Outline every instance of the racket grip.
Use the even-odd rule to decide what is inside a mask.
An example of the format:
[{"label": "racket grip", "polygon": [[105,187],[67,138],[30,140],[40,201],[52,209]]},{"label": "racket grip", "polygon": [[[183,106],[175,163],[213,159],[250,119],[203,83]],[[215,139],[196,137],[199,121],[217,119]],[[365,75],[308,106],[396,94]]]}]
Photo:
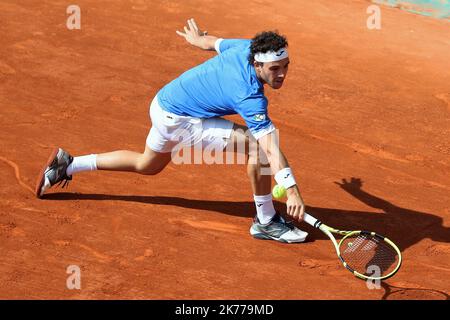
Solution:
[{"label": "racket grip", "polygon": [[319,222],[318,220],[307,213],[305,211],[304,215],[304,219],[303,220],[310,225],[314,227],[318,227],[317,226],[318,221],[320,224],[320,220]]}]

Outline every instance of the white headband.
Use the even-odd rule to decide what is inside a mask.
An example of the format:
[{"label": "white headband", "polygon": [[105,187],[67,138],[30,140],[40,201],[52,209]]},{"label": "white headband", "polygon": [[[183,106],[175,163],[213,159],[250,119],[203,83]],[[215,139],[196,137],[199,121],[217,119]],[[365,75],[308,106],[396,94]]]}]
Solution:
[{"label": "white headband", "polygon": [[278,61],[284,59],[288,57],[288,52],[287,48],[282,48],[277,51],[278,52],[272,51],[271,51],[264,53],[256,53],[254,57],[255,61],[264,63],[267,62],[273,62]]}]

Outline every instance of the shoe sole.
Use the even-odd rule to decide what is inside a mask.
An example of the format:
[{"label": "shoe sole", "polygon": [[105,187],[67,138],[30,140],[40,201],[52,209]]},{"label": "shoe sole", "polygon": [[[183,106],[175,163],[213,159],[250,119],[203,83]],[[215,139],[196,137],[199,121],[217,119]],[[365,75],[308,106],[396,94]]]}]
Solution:
[{"label": "shoe sole", "polygon": [[45,172],[47,169],[51,164],[57,155],[59,151],[59,148],[56,148],[52,153],[48,159],[47,163],[46,164],[43,168],[38,176],[35,189],[35,194],[37,198],[42,198],[41,191],[45,181]]},{"label": "shoe sole", "polygon": [[300,241],[291,241],[279,238],[272,237],[263,233],[256,231],[252,228],[250,230],[250,234],[255,238],[261,240],[272,240],[284,243],[300,243],[305,242],[306,238]]}]

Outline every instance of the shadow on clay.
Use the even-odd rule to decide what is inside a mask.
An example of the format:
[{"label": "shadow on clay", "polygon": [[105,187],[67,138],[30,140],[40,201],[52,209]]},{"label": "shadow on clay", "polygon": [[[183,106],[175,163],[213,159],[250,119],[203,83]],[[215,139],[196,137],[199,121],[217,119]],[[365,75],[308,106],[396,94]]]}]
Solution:
[{"label": "shadow on clay", "polygon": [[[306,211],[330,226],[344,230],[363,230],[374,231],[387,237],[394,241],[402,251],[426,238],[439,242],[450,243],[450,228],[443,226],[443,218],[429,213],[416,211],[397,206],[362,189],[362,180],[358,178],[351,178],[351,181],[342,178],[342,182],[336,182],[341,188],[360,201],[373,208],[381,211],[378,212],[355,211],[329,208],[311,207],[307,206]],[[238,202],[188,199],[180,197],[94,194],[66,193],[45,194],[43,199],[52,200],[73,200],[122,201],[161,205],[175,206],[185,208],[218,212],[229,215],[252,218],[255,210],[253,202]],[[318,239],[328,239],[323,233],[301,222],[301,228],[309,232],[311,241]],[[275,208],[281,212],[285,212],[285,204],[275,201]],[[437,254],[434,249],[433,254]]]}]

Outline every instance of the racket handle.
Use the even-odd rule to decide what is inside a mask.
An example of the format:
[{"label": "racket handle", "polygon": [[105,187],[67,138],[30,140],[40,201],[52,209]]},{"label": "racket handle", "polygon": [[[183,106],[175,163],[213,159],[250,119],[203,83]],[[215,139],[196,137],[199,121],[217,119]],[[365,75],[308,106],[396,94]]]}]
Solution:
[{"label": "racket handle", "polygon": [[312,216],[305,212],[304,214],[304,218],[303,220],[310,225],[316,228],[319,226],[320,226],[320,221]]}]

